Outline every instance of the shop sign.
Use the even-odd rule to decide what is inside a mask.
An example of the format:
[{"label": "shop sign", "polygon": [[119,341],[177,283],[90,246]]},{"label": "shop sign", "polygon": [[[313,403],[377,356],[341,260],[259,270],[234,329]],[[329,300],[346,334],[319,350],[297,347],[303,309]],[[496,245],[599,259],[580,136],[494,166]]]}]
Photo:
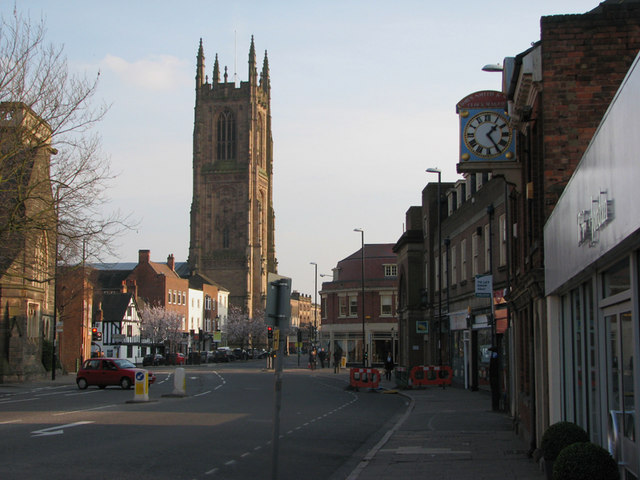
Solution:
[{"label": "shop sign", "polygon": [[613,204],[613,200],[609,200],[607,196],[607,190],[600,192],[597,197],[592,197],[590,210],[583,210],[579,212],[577,216],[578,228],[578,246],[586,244],[590,247],[594,246],[598,243],[599,237],[599,233],[606,225],[612,221],[614,217]]}]

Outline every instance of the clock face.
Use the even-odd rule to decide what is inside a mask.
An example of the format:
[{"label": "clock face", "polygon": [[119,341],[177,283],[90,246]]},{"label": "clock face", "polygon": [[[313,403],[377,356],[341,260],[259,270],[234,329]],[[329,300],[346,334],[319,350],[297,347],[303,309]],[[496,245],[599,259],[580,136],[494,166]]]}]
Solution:
[{"label": "clock face", "polygon": [[500,113],[493,111],[483,111],[473,116],[465,125],[463,135],[464,142],[468,149],[477,157],[488,159],[496,157],[504,153],[510,146],[512,139],[512,132],[505,117]]}]

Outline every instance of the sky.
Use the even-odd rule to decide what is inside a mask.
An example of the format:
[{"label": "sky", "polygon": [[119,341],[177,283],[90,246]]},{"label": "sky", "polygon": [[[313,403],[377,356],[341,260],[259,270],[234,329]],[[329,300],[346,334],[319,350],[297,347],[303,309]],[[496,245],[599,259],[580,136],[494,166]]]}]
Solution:
[{"label": "sky", "polygon": [[133,1],[127,0],[0,0],[0,14],[7,18],[16,10],[36,21],[44,19],[47,28],[46,41],[64,47],[70,70],[92,78],[100,71],[97,101],[111,105],[108,115],[98,127],[104,153],[117,177],[108,193],[112,202],[104,207],[130,213],[138,223],[137,228],[117,239],[118,255],[102,259],[111,262],[137,262],[139,249],[150,249],[152,261],[163,262],[172,253],[178,262],[187,260],[189,244],[189,219],[192,196],[192,157],[196,62],[199,40],[203,41],[207,75],[211,78],[216,53],[222,69],[227,65],[230,77],[247,82],[249,45],[253,34],[260,69],[265,50],[269,57],[274,164],[273,199],[276,218],[276,250],[279,274],[292,278],[293,289],[314,297],[316,262],[318,289],[337,262],[360,249],[361,234],[353,229],[363,228],[365,243],[395,243],[403,233],[406,210],[421,203],[421,192],[428,182],[437,182],[437,175],[424,172],[428,168],[440,168],[443,183],[461,178],[455,171],[459,152],[459,125],[454,105],[473,91],[501,89],[501,74],[482,72],[482,67],[519,54],[540,39],[540,17],[548,15],[584,13],[598,6],[598,0],[499,0],[442,2],[419,0],[252,1],[234,0]]}]

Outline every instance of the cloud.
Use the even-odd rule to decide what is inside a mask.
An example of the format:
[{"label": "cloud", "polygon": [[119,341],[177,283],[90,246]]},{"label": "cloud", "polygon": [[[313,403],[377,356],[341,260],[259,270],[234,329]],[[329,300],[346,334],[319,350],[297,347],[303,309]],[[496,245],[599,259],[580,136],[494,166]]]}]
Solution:
[{"label": "cloud", "polygon": [[174,56],[164,55],[153,56],[133,62],[129,62],[117,56],[107,55],[100,63],[101,69],[115,73],[122,81],[135,86],[158,91],[164,91],[182,88],[191,84],[192,79],[188,72],[191,67],[189,63]]}]

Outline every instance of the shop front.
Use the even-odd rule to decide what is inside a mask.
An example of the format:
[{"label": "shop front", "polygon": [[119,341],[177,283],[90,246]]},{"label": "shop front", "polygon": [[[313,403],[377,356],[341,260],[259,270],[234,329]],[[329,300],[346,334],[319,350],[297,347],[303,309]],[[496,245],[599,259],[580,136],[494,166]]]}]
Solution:
[{"label": "shop front", "polygon": [[589,433],[591,440],[609,450],[618,462],[623,479],[637,479],[640,474],[640,448],[636,434],[640,429],[639,417],[636,413],[640,407],[639,396],[634,393],[639,388],[640,348],[640,190],[637,185],[640,174],[634,139],[640,126],[640,114],[636,106],[640,103],[640,72],[637,59],[605,116],[592,141],[545,227],[545,285],[547,297],[549,326],[549,400],[551,424],[564,419],[579,424]]}]

